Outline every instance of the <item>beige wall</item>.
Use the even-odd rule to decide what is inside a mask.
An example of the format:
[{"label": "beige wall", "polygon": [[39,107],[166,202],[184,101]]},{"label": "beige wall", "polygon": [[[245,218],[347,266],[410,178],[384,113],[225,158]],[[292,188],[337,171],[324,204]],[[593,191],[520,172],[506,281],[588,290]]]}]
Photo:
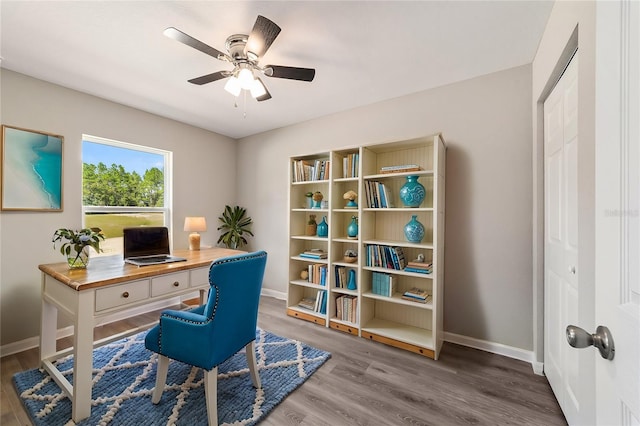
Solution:
[{"label": "beige wall", "polygon": [[287,221],[288,157],[342,147],[406,139],[442,132],[448,147],[447,153],[445,279],[445,331],[527,350],[533,350],[531,275],[532,271],[531,66],[523,66],[462,82],[344,112],[239,140],[238,152],[238,202],[247,208],[255,223],[256,234],[251,248],[268,250],[270,258],[265,281],[265,288],[287,293]]},{"label": "beige wall", "polygon": [[187,235],[182,229],[186,215],[206,216],[210,230],[202,234],[203,244],[213,245],[217,240],[217,218],[226,204],[235,202],[235,188],[228,177],[235,175],[236,142],[232,139],[98,98],[2,69],[1,74],[1,123],[9,125],[64,135],[64,211],[60,213],[14,212],[0,212],[0,285],[1,345],[39,335],[40,299],[40,277],[37,264],[62,261],[60,253],[52,249],[51,235],[58,227],[78,227],[82,225],[81,202],[81,143],[82,133],[173,151],[173,248],[188,248]]}]

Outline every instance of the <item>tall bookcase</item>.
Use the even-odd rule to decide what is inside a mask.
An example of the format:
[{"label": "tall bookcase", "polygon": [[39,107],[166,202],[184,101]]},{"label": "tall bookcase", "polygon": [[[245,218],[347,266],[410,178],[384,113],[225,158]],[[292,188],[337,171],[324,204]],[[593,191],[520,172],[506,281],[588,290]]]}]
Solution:
[{"label": "tall bookcase", "polygon": [[[289,277],[287,303],[287,315],[437,359],[443,342],[443,313],[445,144],[441,134],[427,137],[397,142],[356,147],[292,157],[290,163],[289,216]],[[373,248],[381,252],[403,253],[406,262],[415,259],[421,254],[432,267],[430,273],[409,272],[387,263],[386,267],[374,266]],[[425,189],[426,194],[419,207],[405,207],[398,195],[408,176],[416,176]],[[407,241],[403,229],[413,216],[424,226],[424,238],[417,243]],[[319,224],[326,217],[328,232],[326,237],[304,234],[311,214]],[[416,287],[430,294],[432,299],[425,304],[402,299],[403,292]],[[382,273],[393,281],[393,295],[383,295],[374,288],[374,275],[378,279]],[[369,205],[366,189],[384,187],[386,196],[383,207],[379,197],[377,205]],[[357,208],[349,208],[343,194],[351,190],[358,194]],[[309,206],[307,193],[322,192],[324,204]],[[389,172],[383,168],[416,164],[420,170]],[[355,215],[358,223],[358,234],[355,238],[347,236],[347,228]],[[340,277],[355,277],[356,289],[350,289]],[[357,260],[344,256],[348,249],[358,254]],[[326,254],[312,258],[319,249]],[[302,270],[311,278],[302,278]]]}]

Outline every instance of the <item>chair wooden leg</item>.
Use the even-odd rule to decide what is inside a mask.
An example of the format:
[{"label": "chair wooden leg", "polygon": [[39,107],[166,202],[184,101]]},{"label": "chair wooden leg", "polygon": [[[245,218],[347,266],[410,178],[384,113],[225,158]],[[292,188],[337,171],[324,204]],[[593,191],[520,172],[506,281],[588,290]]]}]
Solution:
[{"label": "chair wooden leg", "polygon": [[160,401],[166,382],[168,368],[170,360],[165,356],[158,354],[159,358],[157,366],[156,378],[156,382],[152,397],[152,401],[155,405]]},{"label": "chair wooden leg", "polygon": [[246,345],[245,349],[248,367],[250,371],[251,377],[254,387],[258,389],[261,388],[261,382],[259,374],[256,360],[255,349],[255,341],[252,341]]},{"label": "chair wooden leg", "polygon": [[205,389],[205,393],[206,405],[208,417],[208,422],[209,426],[218,426],[217,409],[217,382],[218,368],[216,365],[212,370],[204,372]]}]

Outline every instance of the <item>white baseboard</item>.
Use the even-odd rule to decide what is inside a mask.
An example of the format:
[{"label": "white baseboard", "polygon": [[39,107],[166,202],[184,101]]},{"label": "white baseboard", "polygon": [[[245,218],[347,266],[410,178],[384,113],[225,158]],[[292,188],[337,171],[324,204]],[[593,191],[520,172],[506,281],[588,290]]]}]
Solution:
[{"label": "white baseboard", "polygon": [[[165,308],[179,304],[182,299],[186,300],[190,298],[200,297],[196,291],[193,295],[186,295],[141,306],[103,317],[96,322],[95,326],[103,325],[148,312]],[[35,336],[30,338],[0,346],[0,357],[10,355],[34,348],[39,347],[39,336]],[[267,289],[263,289],[261,294],[279,299],[286,300],[286,293],[276,291]],[[73,325],[57,330],[57,339],[63,338],[73,335],[74,329]]]},{"label": "white baseboard", "polygon": [[[169,299],[141,306],[124,311],[115,313],[104,317],[96,321],[95,326],[103,325],[148,312],[169,307],[174,306],[180,303],[180,297]],[[34,348],[39,347],[39,336],[35,336],[30,338],[0,346],[0,357],[10,355]],[[63,338],[73,335],[74,330],[74,326],[69,326],[57,330],[57,339]]]},{"label": "white baseboard", "polygon": [[263,296],[274,297],[274,298],[282,300],[286,300],[287,298],[287,293],[285,292],[281,292],[265,288],[263,288],[261,292],[262,297]]},{"label": "white baseboard", "polygon": [[447,332],[444,332],[444,340],[448,342],[457,344],[508,357],[516,359],[530,363],[535,374],[541,375],[543,364],[535,360],[534,352],[502,344],[478,339]]}]

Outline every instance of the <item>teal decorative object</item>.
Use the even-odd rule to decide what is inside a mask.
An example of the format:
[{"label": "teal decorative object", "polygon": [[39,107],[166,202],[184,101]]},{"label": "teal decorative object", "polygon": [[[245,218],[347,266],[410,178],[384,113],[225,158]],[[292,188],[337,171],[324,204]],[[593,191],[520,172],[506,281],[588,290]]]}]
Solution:
[{"label": "teal decorative object", "polygon": [[347,289],[351,290],[355,290],[357,289],[356,280],[356,271],[352,269],[350,269],[349,272],[349,277],[348,282]]},{"label": "teal decorative object", "polygon": [[418,181],[419,176],[412,175],[406,177],[406,181],[404,185],[400,188],[399,196],[403,204],[408,207],[417,207],[421,204],[424,199],[426,194],[424,186],[420,183]]},{"label": "teal decorative object", "polygon": [[406,238],[409,242],[416,243],[420,243],[424,237],[425,231],[424,227],[417,219],[417,215],[412,215],[411,220],[405,225],[404,229],[404,233]]},{"label": "teal decorative object", "polygon": [[320,237],[328,237],[328,225],[326,221],[326,216],[323,216],[322,221],[317,226],[317,236]]},{"label": "teal decorative object", "polygon": [[347,235],[349,239],[357,239],[358,235],[358,220],[357,216],[352,216],[351,221],[351,222],[347,227]]}]

